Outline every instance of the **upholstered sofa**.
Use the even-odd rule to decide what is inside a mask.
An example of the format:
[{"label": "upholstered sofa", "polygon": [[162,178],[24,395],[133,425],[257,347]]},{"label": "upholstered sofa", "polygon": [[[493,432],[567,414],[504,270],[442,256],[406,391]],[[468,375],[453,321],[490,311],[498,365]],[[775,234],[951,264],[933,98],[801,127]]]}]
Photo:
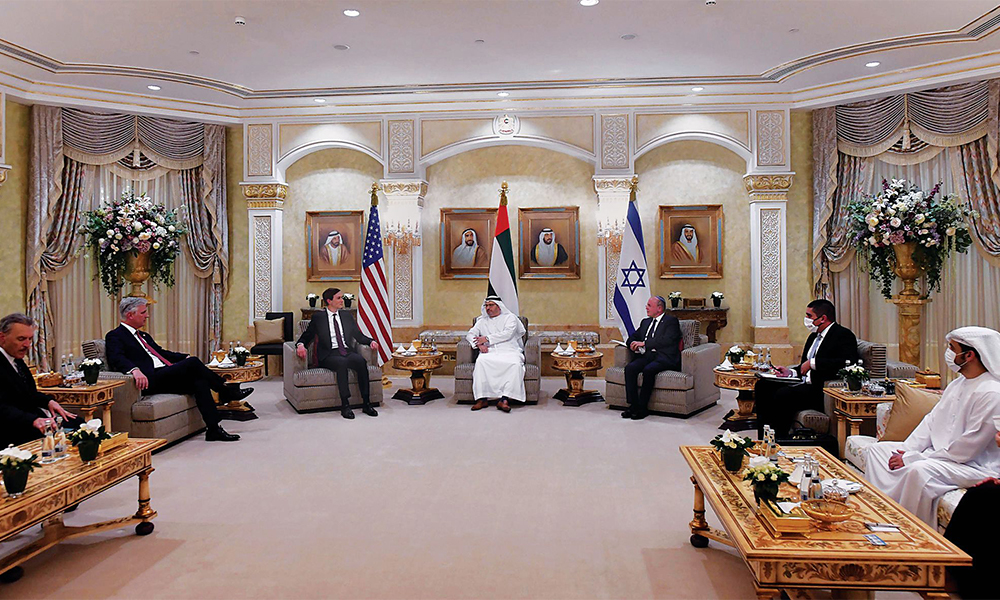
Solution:
[{"label": "upholstered sofa", "polygon": [[[473,391],[473,373],[479,352],[464,337],[458,341],[456,348],[456,361],[454,374],[455,380],[455,389],[454,396],[457,403],[468,404],[475,402]],[[526,404],[537,404],[540,396],[540,373],[541,359],[539,339],[537,335],[528,333],[528,321],[526,317],[520,317],[525,329],[525,333],[523,337],[525,360],[525,373],[524,377]]]},{"label": "upholstered sofa", "polygon": [[[872,380],[877,380],[886,378],[901,379],[912,379],[919,368],[907,363],[887,360],[887,349],[884,344],[858,340],[858,354],[864,367],[869,371]],[[824,407],[823,411],[811,409],[800,411],[795,418],[802,426],[821,434],[830,433],[833,419],[833,405],[830,397],[824,395]]]},{"label": "upholstered sofa", "polygon": [[[110,380],[117,379],[126,380],[125,384],[113,390],[114,403],[111,409],[112,430],[128,432],[131,437],[142,438],[160,438],[172,442],[198,432],[206,427],[193,396],[167,393],[142,396],[131,375],[106,370],[101,372],[100,379]],[[85,342],[82,346],[85,358],[99,358],[107,365],[105,342],[102,338]]]},{"label": "upholstered sofa", "polygon": [[[876,436],[858,435],[850,436],[845,440],[844,459],[847,465],[861,475],[865,476],[866,464],[866,455],[865,450],[880,439],[884,433],[892,408],[892,402],[884,402],[877,405],[876,410]],[[956,489],[945,494],[939,501],[937,512],[937,528],[942,532],[946,529],[955,510],[967,490],[963,489]]]},{"label": "upholstered sofa", "polygon": [[[307,412],[330,409],[339,409],[342,405],[335,372],[317,367],[315,350],[316,340],[307,347],[307,357],[304,361],[296,353],[296,341],[285,342],[283,346],[283,389],[285,398],[297,412]],[[377,406],[381,404],[383,399],[382,372],[378,365],[377,359],[370,347],[358,345],[358,351],[366,359],[369,379],[369,398],[371,403]],[[350,394],[349,401],[351,407],[360,407],[363,403],[355,373],[348,370]],[[298,327],[300,335],[309,326],[309,321],[301,320]]]},{"label": "upholstered sofa", "polygon": [[[695,320],[680,320],[679,325],[682,333],[683,349],[681,353],[681,371],[663,371],[658,374],[648,408],[653,413],[687,417],[716,403],[720,397],[720,390],[715,386],[713,369],[718,365],[720,357],[720,346],[716,343],[708,343],[707,336],[699,335],[700,323]],[[613,366],[607,368],[605,378],[606,382],[605,401],[610,408],[622,409],[627,408],[625,389],[625,367],[632,358],[633,352],[619,345],[615,349]],[[638,381],[642,383],[642,374]]]}]

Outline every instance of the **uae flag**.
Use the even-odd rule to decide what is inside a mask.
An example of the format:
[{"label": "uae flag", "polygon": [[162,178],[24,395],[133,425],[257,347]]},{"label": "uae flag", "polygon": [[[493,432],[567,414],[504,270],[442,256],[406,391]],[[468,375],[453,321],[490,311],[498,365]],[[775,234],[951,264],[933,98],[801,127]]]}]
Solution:
[{"label": "uae flag", "polygon": [[503,181],[500,192],[500,204],[498,209],[495,236],[493,241],[489,273],[488,295],[498,296],[506,307],[515,315],[520,315],[516,284],[516,276],[507,208],[507,183]]}]

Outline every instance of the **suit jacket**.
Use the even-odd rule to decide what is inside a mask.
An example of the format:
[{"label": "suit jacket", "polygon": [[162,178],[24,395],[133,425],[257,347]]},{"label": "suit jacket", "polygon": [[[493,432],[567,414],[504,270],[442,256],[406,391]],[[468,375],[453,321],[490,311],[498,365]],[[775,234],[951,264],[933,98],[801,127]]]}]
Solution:
[{"label": "suit jacket", "polygon": [[[822,387],[825,381],[838,379],[837,372],[844,367],[847,361],[855,363],[859,360],[856,337],[851,330],[836,323],[832,323],[829,327],[825,337],[819,348],[815,357],[815,369],[811,369],[811,385]],[[808,337],[804,346],[800,363],[805,362],[810,348],[818,333],[813,333]]]},{"label": "suit jacket", "polygon": [[[330,325],[327,311],[323,310],[314,313],[307,328],[296,342],[308,346],[314,338],[318,340],[317,355],[318,360],[322,361],[335,352],[332,346]],[[343,329],[342,334],[349,351],[357,351],[357,344],[370,345],[373,340],[362,333],[355,320],[351,311],[341,309],[338,312]]]},{"label": "suit jacket", "polygon": [[[46,415],[40,410],[47,407],[51,397],[38,391],[33,378],[23,379],[4,356],[0,355],[0,440],[3,448],[12,443],[16,445],[41,436],[38,430],[33,427],[34,420]],[[28,373],[28,368],[22,360],[17,360],[21,369]]]},{"label": "suit jacket", "polygon": [[666,360],[670,364],[679,366],[681,362],[681,346],[682,336],[677,317],[664,313],[661,317],[658,325],[651,338],[647,342],[646,337],[648,329],[653,321],[653,317],[648,317],[642,320],[639,327],[635,331],[626,341],[629,345],[634,341],[645,341],[646,353],[653,352],[662,360]]},{"label": "suit jacket", "polygon": [[[124,373],[128,373],[137,366],[143,374],[150,378],[154,371],[153,360],[141,344],[123,324],[108,332],[105,337],[108,365],[110,369]],[[171,363],[175,363],[185,359],[189,355],[166,350],[159,346],[148,332],[138,330],[137,334],[141,337],[164,358]]]}]

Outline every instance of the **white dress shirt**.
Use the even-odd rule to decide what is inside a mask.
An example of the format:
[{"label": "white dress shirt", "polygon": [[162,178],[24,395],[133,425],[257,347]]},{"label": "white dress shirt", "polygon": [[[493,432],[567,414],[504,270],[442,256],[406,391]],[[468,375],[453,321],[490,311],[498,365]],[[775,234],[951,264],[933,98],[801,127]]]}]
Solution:
[{"label": "white dress shirt", "polygon": [[18,368],[16,364],[15,359],[9,354],[0,346],[0,351],[3,355],[8,360],[15,372],[17,372]]},{"label": "white dress shirt", "polygon": [[159,358],[149,351],[147,347],[146,342],[139,337],[136,329],[127,324],[122,323],[122,326],[126,328],[137,340],[142,349],[149,355],[152,360],[154,368],[155,369],[161,368],[166,366]]},{"label": "white dress shirt", "polygon": [[[331,347],[337,350],[340,346],[338,342],[334,323],[336,323],[339,328],[342,338],[345,334],[343,324],[338,311],[331,311],[327,308],[327,313],[329,325],[331,341]],[[350,348],[345,337],[344,342],[346,348]]]},{"label": "white dress shirt", "polygon": [[832,323],[821,331],[817,333],[812,345],[811,344],[810,349],[812,356],[807,355],[810,365],[810,371],[806,373],[804,380],[808,383],[811,383],[811,373],[816,367],[816,361],[815,357],[823,343],[827,334],[832,327],[833,323]]},{"label": "white dress shirt", "polygon": [[657,327],[662,317],[662,313],[660,316],[654,317],[652,322],[646,334],[645,339],[650,339],[655,333]]}]

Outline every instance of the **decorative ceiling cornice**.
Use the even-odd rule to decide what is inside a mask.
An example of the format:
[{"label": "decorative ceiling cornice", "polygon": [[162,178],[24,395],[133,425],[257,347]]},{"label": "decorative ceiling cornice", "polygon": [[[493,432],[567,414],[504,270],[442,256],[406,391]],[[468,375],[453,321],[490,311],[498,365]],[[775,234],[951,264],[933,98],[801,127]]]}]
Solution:
[{"label": "decorative ceiling cornice", "polygon": [[4,56],[55,74],[98,75],[153,79],[206,88],[245,100],[309,98],[319,96],[328,97],[379,96],[398,94],[427,93],[453,93],[495,91],[498,87],[511,91],[635,88],[683,85],[756,84],[779,83],[801,72],[821,65],[867,54],[920,46],[951,43],[974,42],[989,36],[1000,28],[1000,5],[960,29],[885,39],[838,48],[804,57],[774,67],[757,75],[686,76],[666,77],[515,81],[430,84],[413,84],[324,88],[269,89],[255,90],[246,86],[211,78],[170,71],[130,66],[65,62],[0,39],[0,56]]}]

